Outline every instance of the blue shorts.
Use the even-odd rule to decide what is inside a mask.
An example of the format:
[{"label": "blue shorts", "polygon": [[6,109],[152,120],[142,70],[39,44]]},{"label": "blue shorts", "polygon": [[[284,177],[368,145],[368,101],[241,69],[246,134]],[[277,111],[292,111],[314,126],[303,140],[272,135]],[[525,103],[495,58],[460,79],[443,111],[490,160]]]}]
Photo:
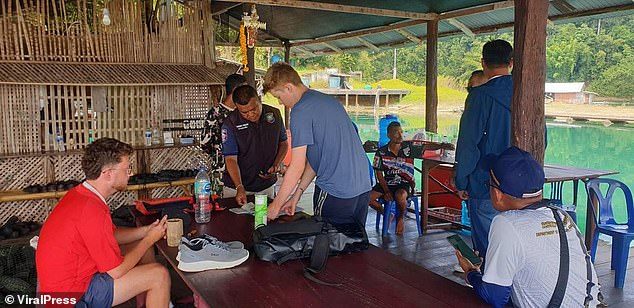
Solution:
[{"label": "blue shorts", "polygon": [[363,193],[356,197],[344,199],[335,197],[322,190],[319,186],[315,185],[315,189],[313,197],[313,207],[315,216],[320,216],[330,223],[337,224],[357,222],[364,226],[365,226],[370,196],[370,191]]},{"label": "blue shorts", "polygon": [[75,307],[90,308],[112,307],[114,295],[114,280],[108,273],[95,273],[92,278],[88,287],[84,295],[80,298]]}]

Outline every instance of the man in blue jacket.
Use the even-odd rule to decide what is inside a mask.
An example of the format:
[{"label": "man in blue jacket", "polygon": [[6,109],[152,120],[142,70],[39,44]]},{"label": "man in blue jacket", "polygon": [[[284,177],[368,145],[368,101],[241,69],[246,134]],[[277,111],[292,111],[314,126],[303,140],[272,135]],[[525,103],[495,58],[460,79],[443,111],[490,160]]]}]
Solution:
[{"label": "man in blue jacket", "polygon": [[472,233],[475,249],[484,257],[488,244],[487,238],[492,219],[498,212],[492,206],[488,187],[489,179],[488,170],[482,166],[482,162],[489,156],[499,154],[510,146],[511,117],[510,110],[513,88],[511,73],[512,65],[512,46],[504,40],[494,40],[486,43],[483,47],[481,63],[487,82],[479,87],[475,87],[469,92],[465,110],[461,118],[456,153],[455,181],[459,197],[467,201],[471,221]]}]

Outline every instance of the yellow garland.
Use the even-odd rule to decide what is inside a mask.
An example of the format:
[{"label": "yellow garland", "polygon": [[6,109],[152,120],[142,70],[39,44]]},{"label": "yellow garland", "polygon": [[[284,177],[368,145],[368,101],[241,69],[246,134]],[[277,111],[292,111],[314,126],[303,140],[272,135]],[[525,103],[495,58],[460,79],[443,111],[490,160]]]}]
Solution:
[{"label": "yellow garland", "polygon": [[240,29],[240,46],[242,53],[242,63],[244,67],[243,70],[244,72],[248,72],[249,70],[248,66],[247,49],[246,39],[244,23],[245,22],[241,22]]}]

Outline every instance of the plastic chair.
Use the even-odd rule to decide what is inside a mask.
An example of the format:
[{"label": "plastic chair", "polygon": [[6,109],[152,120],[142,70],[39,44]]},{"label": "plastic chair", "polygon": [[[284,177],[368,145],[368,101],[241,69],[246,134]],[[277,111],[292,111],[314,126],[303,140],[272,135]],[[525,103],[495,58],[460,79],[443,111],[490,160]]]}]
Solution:
[{"label": "plastic chair", "polygon": [[[634,238],[634,205],[631,191],[624,183],[613,179],[598,178],[590,180],[586,184],[587,193],[590,200],[598,200],[598,217],[593,205],[592,214],[596,223],[596,227],[594,232],[591,253],[592,260],[594,263],[598,240],[598,234],[601,233],[611,236],[613,240],[612,245],[611,268],[615,270],[615,277],[614,288],[623,288],[627,267],[628,256],[630,248],[630,243]],[[625,196],[628,219],[626,223],[620,224],[615,221],[613,213],[612,202],[612,198],[614,193],[617,188],[621,189]],[[601,190],[600,184],[608,184],[607,192],[604,195]]]},{"label": "plastic chair", "polygon": [[[379,202],[383,205],[384,209],[383,213],[377,213],[376,218],[376,222],[375,226],[378,231],[379,226],[381,223],[381,216],[383,216],[382,235],[383,237],[387,235],[389,227],[389,217],[390,213],[394,213],[396,216],[396,201],[392,201],[386,202],[383,198],[379,198]],[[407,201],[408,203],[408,207],[413,204],[416,217],[417,226],[418,230],[418,235],[422,237],[422,232],[420,222],[419,200],[417,196],[410,196]]]},{"label": "plastic chair", "polygon": [[559,181],[557,182],[551,182],[550,184],[551,188],[550,193],[550,198],[551,204],[560,208],[566,211],[575,223],[577,223],[576,212],[576,204],[563,204],[563,191],[564,181]]}]

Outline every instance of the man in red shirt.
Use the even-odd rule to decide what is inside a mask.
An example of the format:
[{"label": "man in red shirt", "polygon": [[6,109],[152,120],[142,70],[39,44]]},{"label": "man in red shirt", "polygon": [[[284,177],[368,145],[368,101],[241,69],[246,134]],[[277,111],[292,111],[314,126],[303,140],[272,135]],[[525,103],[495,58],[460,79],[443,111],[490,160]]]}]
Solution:
[{"label": "man in red shirt", "polygon": [[86,181],[68,192],[60,201],[48,217],[42,228],[36,254],[36,264],[41,293],[57,297],[74,298],[79,306],[96,307],[109,307],[120,304],[139,294],[146,292],[146,307],[167,307],[169,302],[170,280],[167,269],[154,261],[153,246],[155,242],[165,236],[166,228],[166,217],[147,226],[136,228],[115,227],[112,221],[106,199],[115,192],[125,190],[131,173],[129,156],[132,152],[131,146],[112,138],[102,138],[87,146],[82,161],[82,168],[86,176]]}]

